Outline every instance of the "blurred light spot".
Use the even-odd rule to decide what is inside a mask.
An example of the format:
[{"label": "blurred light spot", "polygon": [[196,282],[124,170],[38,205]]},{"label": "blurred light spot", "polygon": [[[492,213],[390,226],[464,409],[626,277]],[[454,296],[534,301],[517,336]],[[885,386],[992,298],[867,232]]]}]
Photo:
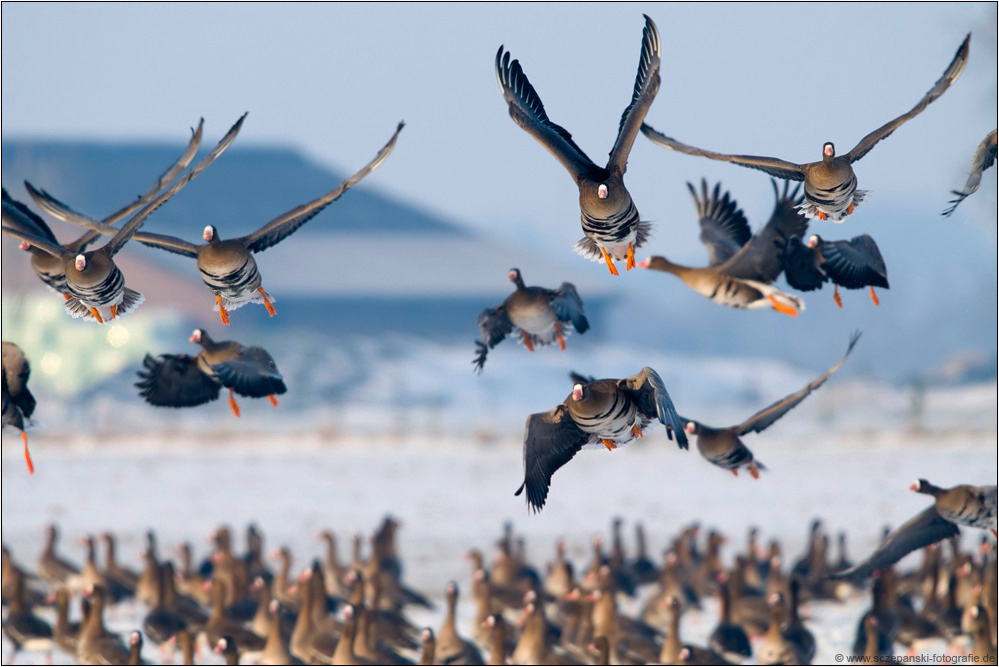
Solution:
[{"label": "blurred light spot", "polygon": [[42,300],[39,300],[36,307],[36,318],[42,322],[47,322],[53,320],[58,314],[59,308],[53,299],[46,299]]},{"label": "blurred light spot", "polygon": [[127,343],[129,339],[129,333],[126,327],[120,324],[114,324],[108,332],[106,337],[109,344],[114,347],[121,347]]},{"label": "blurred light spot", "polygon": [[55,375],[60,371],[62,364],[62,360],[60,355],[53,352],[49,352],[44,355],[40,363],[41,371],[47,375]]}]

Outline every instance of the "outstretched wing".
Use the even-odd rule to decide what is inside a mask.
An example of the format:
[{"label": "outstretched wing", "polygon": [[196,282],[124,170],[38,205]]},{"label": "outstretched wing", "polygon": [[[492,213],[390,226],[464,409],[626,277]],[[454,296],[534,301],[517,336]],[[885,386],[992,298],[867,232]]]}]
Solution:
[{"label": "outstretched wing", "polygon": [[678,415],[662,380],[656,371],[648,367],[644,367],[638,374],[619,380],[618,385],[620,389],[628,394],[635,403],[640,413],[648,418],[656,418],[667,427],[667,434],[670,439],[675,435],[678,446],[682,449],[688,449],[688,442],[683,423]]},{"label": "outstretched wing", "polygon": [[[30,183],[25,181],[25,186],[32,198],[46,211],[63,221],[92,230],[88,234],[83,236],[72,244],[67,244],[66,249],[75,252],[77,247],[81,246],[83,241],[88,243],[100,234],[111,236],[115,235],[120,231],[106,222],[98,221],[74,210],[44,190],[38,190]],[[179,254],[191,257],[197,257],[197,246],[172,236],[142,232],[136,232],[132,237],[138,242]]]},{"label": "outstretched wing", "polygon": [[838,362],[831,367],[824,373],[797,392],[789,395],[760,411],[736,427],[738,434],[743,435],[753,432],[760,432],[764,430],[801,402],[813,391],[822,386],[826,380],[842,366],[861,336],[861,332],[857,331],[852,334],[849,342],[848,349]]},{"label": "outstretched wing", "polygon": [[513,325],[509,318],[505,307],[501,305],[496,307],[487,308],[482,311],[478,318],[478,324],[480,335],[480,340],[476,342],[477,356],[473,363],[477,372],[481,372],[489,349],[493,348],[512,332]]},{"label": "outstretched wing", "polygon": [[845,156],[852,164],[866,155],[878,142],[886,138],[900,126],[920,113],[931,103],[940,97],[959,77],[966,65],[968,56],[970,37],[970,32],[964,40],[943,75],[917,104],[911,110],[880,127],[866,136]]},{"label": "outstretched wing", "polygon": [[811,291],[821,288],[829,279],[821,267],[821,263],[818,257],[818,248],[811,248],[804,244],[799,236],[793,236],[788,240],[783,257],[783,267],[785,278],[790,286],[801,291]]},{"label": "outstretched wing", "polygon": [[161,355],[157,360],[147,353],[143,361],[144,369],[137,372],[141,380],[134,385],[139,388],[140,395],[149,403],[156,406],[185,407],[200,405],[218,399],[221,386],[199,370],[196,358],[185,354],[174,355],[170,354]]},{"label": "outstretched wing", "polygon": [[726,190],[722,195],[719,181],[709,194],[706,181],[702,178],[700,198],[693,184],[688,181],[687,186],[693,199],[701,230],[699,239],[708,250],[710,266],[722,264],[738,252],[752,237],[748,222],[744,214]]},{"label": "outstretched wing", "polygon": [[821,242],[822,268],[834,283],[850,289],[855,289],[872,285],[876,287],[889,288],[885,263],[876,243],[869,235],[865,234],[846,241]]},{"label": "outstretched wing", "polygon": [[527,418],[524,446],[524,481],[514,495],[519,495],[526,489],[528,506],[535,511],[539,511],[544,507],[553,473],[571,460],[576,453],[591,440],[591,436],[582,431],[571,418],[564,404],[560,404],[548,412],[533,414]]},{"label": "outstretched wing", "polygon": [[889,567],[911,552],[939,541],[959,534],[958,526],[939,515],[935,506],[931,506],[890,534],[882,544],[863,562],[849,569],[829,575],[833,579],[847,579],[859,581],[870,577],[875,570]]},{"label": "outstretched wing", "polygon": [[323,196],[308,203],[294,208],[272,220],[256,231],[239,239],[251,252],[260,252],[276,244],[294,232],[330,205],[379,166],[389,155],[393,149],[399,134],[404,127],[404,123],[400,122],[391,138],[375,157],[360,170]]},{"label": "outstretched wing", "polygon": [[572,283],[565,282],[554,292],[554,296],[550,302],[559,321],[566,322],[571,322],[576,331],[581,334],[588,330],[589,326],[588,322],[583,311],[583,303]]},{"label": "outstretched wing", "polygon": [[619,131],[614,145],[609,155],[608,170],[613,170],[623,175],[626,170],[628,158],[635,139],[660,86],[660,58],[661,48],[659,31],[650,17],[644,14],[645,22],[641,53],[631,102],[622,115],[619,125]]},{"label": "outstretched wing", "polygon": [[524,73],[517,59],[511,60],[511,54],[501,45],[496,55],[495,68],[498,81],[508,105],[511,118],[518,125],[545,147],[577,181],[582,177],[597,181],[605,172],[599,167],[575,144],[569,132],[549,119],[540,98]]},{"label": "outstretched wing", "polygon": [[12,227],[7,225],[5,220],[2,226],[2,233],[12,236],[28,243],[54,257],[63,259],[70,254],[60,245],[37,235],[30,230],[21,226]]},{"label": "outstretched wing", "polygon": [[641,131],[653,142],[672,150],[693,155],[701,156],[716,160],[729,162],[766,172],[775,177],[787,180],[803,181],[805,177],[803,165],[792,163],[772,157],[721,154],[689,146],[662,134],[647,124],[642,124]]},{"label": "outstretched wing", "polygon": [[152,213],[189,183],[221,155],[229,147],[236,137],[246,116],[245,112],[208,155],[207,155],[185,175],[147,204],[122,226],[106,245],[107,252],[113,257],[126,243]]},{"label": "outstretched wing", "polygon": [[6,188],[2,188],[2,222],[4,226],[18,229],[54,244],[59,244],[46,222],[23,203],[11,197]]},{"label": "outstretched wing", "polygon": [[792,191],[788,180],[784,182],[783,193],[779,192],[776,181],[771,180],[775,198],[775,206],[769,221],[747,242],[745,246],[722,267],[722,271],[727,275],[742,279],[755,280],[769,284],[778,278],[783,269],[783,257],[789,237],[804,235],[808,227],[808,219],[796,208],[803,200],[798,194],[800,186],[796,184]]},{"label": "outstretched wing", "polygon": [[978,147],[973,157],[972,168],[965,185],[961,191],[952,190],[952,194],[957,197],[948,203],[952,204],[941,214],[946,217],[950,216],[959,204],[967,197],[974,193],[979,187],[984,171],[989,168],[995,163],[997,156],[997,130],[992,130],[985,138]]},{"label": "outstretched wing", "polygon": [[211,366],[211,368],[224,387],[231,388],[240,395],[256,398],[287,393],[287,389],[271,355],[260,347],[243,347],[237,355],[225,361]]}]

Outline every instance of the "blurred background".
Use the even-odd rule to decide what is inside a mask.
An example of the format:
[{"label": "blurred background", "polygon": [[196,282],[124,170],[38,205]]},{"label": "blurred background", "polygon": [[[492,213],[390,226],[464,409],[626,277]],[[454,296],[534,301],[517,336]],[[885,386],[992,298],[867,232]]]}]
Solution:
[{"label": "blurred background", "polygon": [[[943,485],[995,482],[997,413],[997,170],[947,219],[939,214],[966,179],[977,144],[997,123],[996,4],[980,3],[381,4],[3,3],[2,10],[2,182],[15,198],[29,203],[24,178],[93,218],[107,216],[144,191],[177,158],[201,116],[207,151],[246,110],[249,115],[231,150],[146,221],[145,229],[196,241],[206,223],[236,237],[331,189],[373,157],[401,119],[407,121],[394,152],[373,174],[288,239],[256,257],[266,290],[276,298],[276,318],[256,304],[233,311],[231,327],[222,327],[193,261],[132,243],[118,256],[129,285],[147,296],[138,311],[103,327],[69,318],[9,237],[2,245],[2,338],[19,343],[32,363],[31,387],[39,403],[31,436],[37,473],[27,477],[16,435],[3,435],[3,539],[26,561],[41,547],[41,523],[58,520],[69,540],[113,525],[132,564],[150,526],[170,545],[229,522],[257,521],[273,540],[309,554],[314,530],[367,531],[389,510],[406,521],[404,550],[416,563],[412,582],[439,598],[444,579],[465,577],[464,549],[490,544],[503,520],[515,515],[535,554],[547,554],[556,535],[569,537],[574,559],[586,558],[589,537],[618,513],[648,521],[653,554],[686,522],[699,520],[737,537],[754,521],[799,555],[813,515],[856,533],[855,557],[875,546],[883,523],[898,525],[927,504],[904,488],[918,475]],[[864,291],[844,291],[840,310],[828,289],[803,295],[808,307],[799,317],[719,307],[663,273],[635,270],[616,278],[571,250],[581,235],[576,188],[558,162],[510,120],[492,65],[500,43],[519,59],[553,119],[599,164],[604,161],[632,91],[645,12],[662,32],[662,86],[646,120],[667,135],[707,149],[817,161],[824,140],[847,152],[864,135],[912,107],[941,75],[967,32],[973,33],[967,69],[947,93],[868,154],[855,169],[868,198],[844,224],[813,223],[810,231],[831,240],[871,233],[882,249],[891,285],[876,308]],[[513,492],[522,477],[520,449],[526,415],[550,409],[570,392],[568,371],[622,378],[647,365],[659,370],[680,413],[717,426],[734,424],[814,378],[839,358],[856,328],[865,334],[840,373],[792,413],[749,444],[772,470],[759,481],[734,477],[674,448],[659,428],[624,453],[585,453],[558,474],[546,512],[528,519]],[[670,152],[638,137],[625,179],[643,217],[656,225],[638,260],[655,253],[694,267],[707,263],[686,181],[722,182],[758,229],[774,206],[770,178],[759,172]],[[271,351],[289,386],[278,407],[245,398],[237,421],[223,401],[187,410],[153,409],[133,388],[143,355],[198,351],[187,339],[194,327]],[[519,267],[529,285],[576,284],[592,329],[568,339],[568,349],[528,352],[510,339],[491,352],[481,377],[472,372],[478,313],[508,295],[510,267]],[[857,601],[820,640],[824,660],[852,637]],[[60,241],[80,231],[46,217]]]}]

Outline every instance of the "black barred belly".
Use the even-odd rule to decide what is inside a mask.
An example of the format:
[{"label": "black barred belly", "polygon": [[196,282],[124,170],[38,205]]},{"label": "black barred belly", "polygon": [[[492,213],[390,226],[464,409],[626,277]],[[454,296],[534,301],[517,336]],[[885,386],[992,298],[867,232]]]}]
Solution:
[{"label": "black barred belly", "polygon": [[99,308],[119,304],[123,299],[125,284],[123,275],[117,266],[113,265],[111,273],[102,281],[92,286],[81,286],[67,281],[67,290],[81,301],[85,306]]},{"label": "black barred belly", "polygon": [[616,213],[607,218],[596,218],[581,210],[581,222],[584,233],[599,244],[604,245],[612,245],[619,244],[633,232],[640,220],[638,211],[631,200],[628,206],[624,211]]},{"label": "black barred belly", "polygon": [[815,205],[834,211],[841,211],[847,208],[856,189],[858,182],[855,174],[851,174],[851,178],[847,181],[829,189],[815,188],[810,188],[806,181],[805,186],[805,192],[809,201]]},{"label": "black barred belly", "polygon": [[220,272],[214,272],[209,268],[199,266],[199,270],[205,283],[213,293],[233,301],[239,301],[241,297],[256,291],[261,285],[261,278],[254,259],[248,252],[243,262],[231,270]]},{"label": "black barred belly", "polygon": [[37,272],[43,282],[53,289],[61,293],[69,292],[66,278],[64,273],[56,274],[52,274],[45,272]]},{"label": "black barred belly", "polygon": [[740,444],[727,452],[706,456],[714,464],[726,470],[735,470],[753,461],[753,456],[750,450]]},{"label": "black barred belly", "polygon": [[612,440],[628,440],[632,438],[631,426],[636,422],[637,410],[633,402],[622,393],[617,392],[613,403],[605,412],[587,417],[573,416],[577,424],[584,432]]}]

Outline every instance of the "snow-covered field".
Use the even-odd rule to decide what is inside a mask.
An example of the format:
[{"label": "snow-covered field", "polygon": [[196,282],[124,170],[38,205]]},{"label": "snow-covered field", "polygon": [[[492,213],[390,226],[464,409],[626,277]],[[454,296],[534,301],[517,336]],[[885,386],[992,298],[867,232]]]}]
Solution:
[{"label": "snow-covered field", "polygon": [[[653,558],[690,521],[723,531],[732,539],[722,551],[728,563],[743,546],[748,526],[760,526],[762,539],[779,538],[791,559],[803,553],[809,521],[820,516],[829,531],[848,530],[851,556],[856,561],[874,547],[884,524],[897,525],[924,508],[930,499],[905,490],[915,477],[926,477],[938,485],[995,483],[997,466],[996,431],[929,431],[930,435],[907,435],[900,429],[876,432],[824,425],[817,416],[746,440],[770,470],[757,481],[709,466],[695,451],[682,452],[658,429],[649,429],[644,440],[616,452],[584,451],[554,476],[548,506],[539,515],[529,515],[522,499],[512,496],[522,476],[519,442],[509,437],[486,444],[461,437],[339,438],[332,442],[319,435],[246,434],[207,443],[185,435],[120,437],[107,441],[79,436],[67,442],[46,441],[44,433],[34,433],[36,475],[27,476],[16,439],[4,437],[2,477],[3,540],[19,562],[32,567],[41,549],[43,525],[56,521],[62,528],[61,554],[79,562],[83,556],[78,537],[110,529],[120,537],[119,560],[136,568],[145,530],[155,528],[164,553],[183,539],[194,542],[197,558],[206,554],[208,532],[223,522],[233,527],[241,550],[243,528],[252,520],[264,531],[267,549],[290,546],[298,569],[319,553],[315,532],[330,527],[340,539],[341,558],[348,558],[349,538],[354,532],[370,533],[386,512],[401,519],[400,545],[406,581],[441,602],[446,581],[454,579],[469,590],[470,566],[461,556],[473,546],[491,555],[503,521],[513,519],[516,531],[526,536],[529,556],[538,567],[553,556],[555,539],[565,537],[578,567],[588,562],[591,537],[608,534],[611,517],[624,516],[629,547],[633,520],[644,521]],[[817,664],[849,649],[858,616],[869,603],[865,595],[841,605],[813,603],[811,626],[818,638]],[[687,614],[681,631],[686,641],[703,642],[717,620],[713,600],[702,613]],[[122,632],[139,626],[143,610],[124,605],[108,616],[109,627]],[[459,603],[459,629],[467,633],[473,606],[465,595]],[[415,622],[439,628],[441,611],[413,613]],[[976,544],[981,535],[965,528],[965,545]],[[40,661],[43,656],[22,654],[18,661]],[[159,660],[154,647],[146,649],[148,659]]]}]

